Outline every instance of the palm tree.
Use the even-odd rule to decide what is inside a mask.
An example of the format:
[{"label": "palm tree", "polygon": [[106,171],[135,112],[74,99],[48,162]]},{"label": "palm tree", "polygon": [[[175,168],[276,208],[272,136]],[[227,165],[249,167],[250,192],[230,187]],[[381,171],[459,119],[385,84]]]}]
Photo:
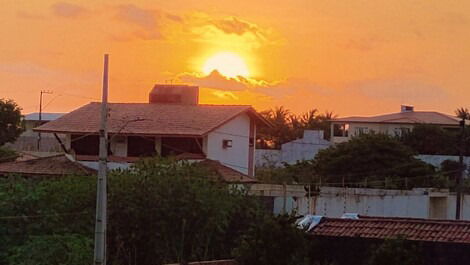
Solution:
[{"label": "palm tree", "polygon": [[463,107],[461,107],[456,110],[455,111],[456,116],[461,119],[464,120],[470,120],[470,113],[468,109]]}]

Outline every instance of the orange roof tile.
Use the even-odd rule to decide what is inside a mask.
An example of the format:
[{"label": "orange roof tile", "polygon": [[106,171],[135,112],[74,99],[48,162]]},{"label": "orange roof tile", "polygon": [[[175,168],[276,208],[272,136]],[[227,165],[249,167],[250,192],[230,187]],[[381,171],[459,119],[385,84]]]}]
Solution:
[{"label": "orange roof tile", "polygon": [[80,163],[73,162],[66,158],[62,153],[61,155],[32,159],[24,161],[20,161],[8,162],[0,163],[0,175],[15,174],[23,175],[28,176],[53,176],[76,175],[92,175],[96,173],[96,171],[87,168],[79,164]]},{"label": "orange roof tile", "polygon": [[[246,113],[261,123],[269,125],[252,107],[245,105],[189,105],[167,104],[131,103],[109,103],[108,131],[110,134],[137,135],[167,135],[200,136],[204,135],[217,128],[230,120],[243,113]],[[92,102],[57,119],[34,129],[36,131],[44,132],[67,133],[98,133],[100,117],[100,103]]]},{"label": "orange roof tile", "polygon": [[321,222],[310,231],[311,235],[318,236],[351,237],[357,237],[375,239],[382,239],[393,238],[401,236],[409,240],[422,241],[429,241],[449,243],[465,243],[470,244],[470,221],[439,220],[431,219],[374,217],[360,216],[359,219],[322,218]]}]

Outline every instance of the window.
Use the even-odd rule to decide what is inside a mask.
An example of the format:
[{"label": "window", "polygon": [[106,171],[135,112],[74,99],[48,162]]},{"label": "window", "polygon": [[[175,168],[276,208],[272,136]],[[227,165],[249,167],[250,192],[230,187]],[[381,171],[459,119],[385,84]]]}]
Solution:
[{"label": "window", "polygon": [[355,127],[355,135],[360,135],[367,134],[369,131],[368,127]]},{"label": "window", "polygon": [[85,155],[98,156],[99,154],[99,136],[97,135],[86,135],[88,136],[80,135],[71,135],[71,147],[75,152],[76,155]]},{"label": "window", "polygon": [[409,133],[410,132],[410,128],[402,127],[398,128],[395,128],[394,130],[394,134],[396,137],[400,137]]},{"label": "window", "polygon": [[334,124],[333,127],[333,136],[338,137],[348,137],[349,124]]},{"label": "window", "polygon": [[153,137],[145,137],[133,136],[129,136],[128,139],[127,152],[127,156],[132,157],[153,156],[156,154],[155,145],[155,138]]},{"label": "window", "polygon": [[162,156],[166,156],[177,155],[184,153],[203,154],[202,147],[202,138],[186,137],[163,137],[162,140]]}]

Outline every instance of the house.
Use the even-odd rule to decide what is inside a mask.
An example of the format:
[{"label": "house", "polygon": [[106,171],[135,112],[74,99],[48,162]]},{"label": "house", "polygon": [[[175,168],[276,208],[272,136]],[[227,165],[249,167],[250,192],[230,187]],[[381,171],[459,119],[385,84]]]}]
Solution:
[{"label": "house", "polygon": [[428,124],[437,125],[447,129],[458,129],[460,120],[457,117],[437,112],[429,111],[415,111],[413,106],[405,105],[401,105],[401,112],[368,117],[353,116],[335,119],[331,120],[331,143],[338,143],[347,141],[351,139],[351,137],[366,133],[372,132],[383,133],[394,136],[399,136],[406,132],[411,131],[416,124]]},{"label": "house", "polygon": [[[110,168],[125,167],[139,158],[149,156],[172,156],[183,159],[199,161],[206,159],[217,161],[221,164],[248,176],[254,176],[256,126],[269,126],[268,122],[257,113],[251,106],[243,105],[206,105],[198,103],[199,88],[195,86],[179,85],[155,85],[149,95],[149,103],[108,103],[109,113],[107,128],[109,140],[108,159]],[[98,168],[99,128],[101,102],[91,102],[55,120],[35,128],[34,132],[51,133],[63,135],[65,140],[60,142],[63,150],[73,156],[75,160],[91,168]]]},{"label": "house", "polygon": [[324,132],[321,130],[304,130],[303,137],[286,143],[282,144],[280,150],[270,149],[256,149],[256,166],[265,167],[269,167],[273,166],[277,167],[281,166],[285,163],[290,164],[294,164],[300,161],[308,160],[312,160],[320,150],[330,147],[330,141],[324,139]]},{"label": "house", "polygon": [[32,113],[24,115],[23,120],[24,132],[18,138],[14,143],[8,143],[7,146],[19,152],[27,151],[28,152],[32,151],[37,152],[61,152],[60,146],[56,140],[54,135],[48,133],[42,134],[33,131],[33,127],[34,128],[47,123],[60,117],[65,113],[41,113],[41,115],[38,113]]}]

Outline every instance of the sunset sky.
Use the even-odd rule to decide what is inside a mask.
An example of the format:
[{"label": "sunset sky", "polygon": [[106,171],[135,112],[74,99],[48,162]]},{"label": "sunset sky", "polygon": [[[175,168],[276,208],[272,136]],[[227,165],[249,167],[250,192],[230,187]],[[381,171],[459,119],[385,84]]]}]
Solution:
[{"label": "sunset sky", "polygon": [[97,1],[1,0],[0,15],[0,98],[13,98],[26,113],[38,111],[39,90],[53,90],[53,94],[44,97],[45,112],[66,112],[92,101],[100,100],[103,53],[110,53],[110,102],[145,102],[149,91],[155,83],[169,82],[195,84],[201,87],[201,103],[220,104],[252,104],[258,111],[281,105],[297,113],[314,108],[332,111],[342,116],[355,115],[369,115],[398,111],[401,103],[413,104],[419,110],[433,110],[451,113],[459,106],[470,107],[470,1],[414,0],[347,0],[341,1],[291,0],[287,1],[269,0],[200,0],[194,1],[172,0],[103,0]]}]

